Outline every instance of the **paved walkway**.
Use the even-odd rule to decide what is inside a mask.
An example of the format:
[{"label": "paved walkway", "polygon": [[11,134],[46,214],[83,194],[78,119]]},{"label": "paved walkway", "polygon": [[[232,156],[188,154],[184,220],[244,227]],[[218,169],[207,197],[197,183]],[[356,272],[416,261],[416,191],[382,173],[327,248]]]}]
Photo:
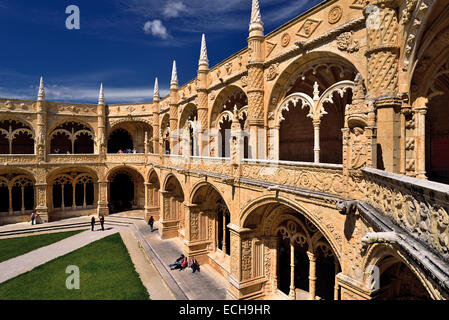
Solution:
[{"label": "paved walkway", "polygon": [[[116,232],[120,233],[142,282],[147,289],[152,299],[157,300],[222,300],[226,299],[227,282],[222,275],[206,264],[201,266],[201,272],[192,273],[191,269],[171,271],[168,265],[174,261],[183,251],[183,242],[179,239],[162,240],[158,231],[151,232],[149,227],[138,212],[130,212],[106,217],[105,225],[106,231],[90,232],[89,217],[74,218],[35,226],[25,223],[0,227],[0,238],[15,236],[39,232],[58,232],[70,230],[85,225],[89,226],[89,230],[58,242],[4,262],[0,264],[0,283],[8,280],[33,269],[38,266],[92,243]],[[154,227],[158,227],[157,221]]]},{"label": "paved walkway", "polygon": [[130,228],[122,228],[124,229],[120,232],[122,239],[126,246],[137,271],[143,284],[146,288],[152,300],[175,300],[175,297],[165,282],[160,275],[160,274],[146,254],[135,237],[134,234]]},{"label": "paved walkway", "polygon": [[[181,290],[188,300],[225,300],[228,285],[226,279],[209,265],[200,265],[201,271],[193,274],[190,268],[182,271],[176,270],[171,271],[168,265],[174,262],[180,255],[183,251],[183,241],[177,238],[166,240],[162,240],[158,231],[151,232],[150,227],[143,222],[135,223],[135,225],[148,244],[150,248],[145,251],[154,256],[153,261],[157,259],[159,264],[158,270],[169,285],[174,281],[178,288],[170,286],[173,292]],[[156,221],[155,228],[158,228],[158,224]]]},{"label": "paved walkway", "polygon": [[91,243],[118,232],[121,227],[112,227],[108,228],[104,231],[85,231],[47,246],[43,247],[15,258],[13,258],[4,262],[0,263],[0,283],[4,282],[26,272],[30,271],[35,268],[50,261],[74,251]]}]

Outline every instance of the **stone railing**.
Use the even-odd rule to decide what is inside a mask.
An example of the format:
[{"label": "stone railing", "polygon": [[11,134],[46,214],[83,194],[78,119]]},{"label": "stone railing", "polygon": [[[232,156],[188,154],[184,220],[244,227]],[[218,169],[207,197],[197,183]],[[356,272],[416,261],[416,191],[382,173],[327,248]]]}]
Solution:
[{"label": "stone railing", "polygon": [[346,184],[342,169],[342,165],[326,164],[278,161],[258,160],[245,160],[242,164],[241,177],[269,182],[284,186],[288,186],[307,189],[334,194],[342,196],[346,195],[347,191]]},{"label": "stone railing", "polygon": [[191,170],[204,171],[213,173],[221,175],[234,176],[235,167],[233,167],[231,163],[229,158],[224,158],[202,157],[191,157],[190,168]]},{"label": "stone railing", "polygon": [[145,154],[107,154],[106,158],[106,162],[113,163],[138,163],[142,164],[146,162],[146,158]]},{"label": "stone railing", "polygon": [[25,155],[20,154],[16,154],[10,155],[8,155],[4,154],[0,155],[0,165],[2,164],[6,165],[13,164],[19,165],[24,164],[32,164],[37,163],[37,158],[35,155],[29,154],[23,154]]},{"label": "stone railing", "polygon": [[60,163],[68,163],[72,164],[85,163],[96,163],[100,161],[99,155],[95,154],[49,154],[47,160],[48,158],[48,162],[55,163],[55,164]]},{"label": "stone railing", "polygon": [[418,179],[370,168],[363,168],[364,183],[363,188],[365,201],[373,207],[381,211],[396,223],[407,231],[419,241],[434,249],[444,260],[449,261],[449,186],[447,185]]}]

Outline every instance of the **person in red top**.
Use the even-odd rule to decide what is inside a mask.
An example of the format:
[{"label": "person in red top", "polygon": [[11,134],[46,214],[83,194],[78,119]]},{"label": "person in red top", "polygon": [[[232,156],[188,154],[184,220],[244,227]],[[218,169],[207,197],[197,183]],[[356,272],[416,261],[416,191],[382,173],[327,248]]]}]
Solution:
[{"label": "person in red top", "polygon": [[184,269],[188,266],[188,261],[186,256],[184,259],[184,260],[181,265],[180,271]]}]

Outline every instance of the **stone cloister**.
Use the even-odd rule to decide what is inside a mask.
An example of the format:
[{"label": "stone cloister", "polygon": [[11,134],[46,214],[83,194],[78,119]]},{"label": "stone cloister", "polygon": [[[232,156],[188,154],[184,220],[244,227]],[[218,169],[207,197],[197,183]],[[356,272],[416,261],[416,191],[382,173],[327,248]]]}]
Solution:
[{"label": "stone cloister", "polygon": [[[184,242],[184,253],[212,266],[228,280],[228,299],[447,299],[449,295],[449,158],[449,4],[442,0],[327,0],[266,35],[258,0],[253,0],[247,47],[210,69],[204,34],[202,40],[197,78],[181,86],[178,82],[178,66],[174,62],[169,96],[160,98],[157,78],[152,102],[112,105],[106,103],[107,95],[101,84],[98,105],[46,101],[43,78],[36,101],[0,99],[0,224],[26,222],[34,208],[43,222],[90,214],[106,215],[125,210],[140,209],[157,220],[162,239],[179,238]],[[136,153],[118,153],[130,149]]]}]

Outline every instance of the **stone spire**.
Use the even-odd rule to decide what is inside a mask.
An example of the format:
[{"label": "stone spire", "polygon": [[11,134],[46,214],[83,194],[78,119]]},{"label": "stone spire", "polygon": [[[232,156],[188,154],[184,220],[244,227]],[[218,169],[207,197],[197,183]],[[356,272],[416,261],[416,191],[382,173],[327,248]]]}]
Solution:
[{"label": "stone spire", "polygon": [[103,105],[105,104],[105,100],[104,93],[103,83],[101,83],[98,102],[99,105]]},{"label": "stone spire", "polygon": [[173,64],[172,76],[171,81],[171,86],[174,87],[178,87],[178,78],[176,65],[176,61],[174,61]]},{"label": "stone spire", "polygon": [[208,70],[209,66],[209,62],[207,54],[206,38],[204,33],[202,36],[201,50],[199,63],[199,67],[206,67]]},{"label": "stone spire", "polygon": [[40,84],[38,94],[38,101],[44,101],[45,99],[45,90],[44,86],[43,77],[41,77],[40,80]]},{"label": "stone spire", "polygon": [[255,32],[255,33],[259,35],[261,34],[263,35],[264,30],[261,15],[259,3],[259,0],[252,0],[252,9],[250,25],[249,32],[250,30],[250,35]]},{"label": "stone spire", "polygon": [[158,78],[155,78],[154,92],[153,96],[155,101],[156,99],[159,100],[160,98],[160,93],[158,81]]}]

